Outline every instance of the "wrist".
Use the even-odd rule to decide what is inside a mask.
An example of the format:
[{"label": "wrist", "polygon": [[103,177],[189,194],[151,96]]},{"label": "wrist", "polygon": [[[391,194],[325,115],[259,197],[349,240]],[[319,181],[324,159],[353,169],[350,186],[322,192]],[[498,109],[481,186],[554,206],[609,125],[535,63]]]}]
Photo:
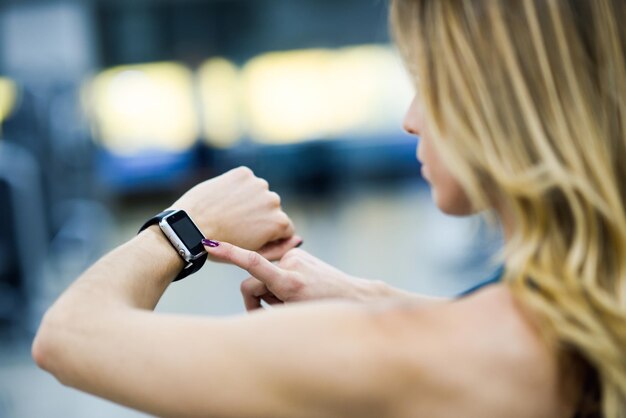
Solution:
[{"label": "wrist", "polygon": [[166,276],[177,275],[185,266],[185,262],[177,252],[162,231],[158,225],[152,225],[137,235],[133,241],[136,242],[141,250],[145,251],[144,260],[152,260],[161,264],[161,268],[169,274]]},{"label": "wrist", "polygon": [[201,242],[206,237],[185,210],[167,209],[147,220],[141,227],[139,231],[140,233],[149,227],[158,225],[160,229],[171,245],[171,246],[180,256],[185,263],[184,268],[175,276],[174,281],[178,281],[196,272],[202,268],[207,259],[207,253]]}]

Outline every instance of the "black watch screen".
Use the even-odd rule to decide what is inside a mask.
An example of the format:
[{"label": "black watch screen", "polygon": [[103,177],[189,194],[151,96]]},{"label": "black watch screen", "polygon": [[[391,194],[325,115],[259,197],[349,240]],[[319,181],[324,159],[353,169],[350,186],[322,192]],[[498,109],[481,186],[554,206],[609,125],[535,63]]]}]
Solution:
[{"label": "black watch screen", "polygon": [[183,211],[179,211],[165,219],[166,221],[183,243],[189,250],[194,258],[195,257],[201,254],[205,251],[202,241],[204,237],[200,230],[196,227],[187,214]]}]

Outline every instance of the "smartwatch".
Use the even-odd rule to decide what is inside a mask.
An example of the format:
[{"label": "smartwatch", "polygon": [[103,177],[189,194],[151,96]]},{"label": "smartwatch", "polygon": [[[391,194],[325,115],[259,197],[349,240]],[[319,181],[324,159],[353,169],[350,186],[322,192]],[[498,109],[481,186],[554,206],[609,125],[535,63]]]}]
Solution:
[{"label": "smartwatch", "polygon": [[161,230],[168,239],[172,246],[186,263],[184,268],[173,281],[178,281],[198,271],[203,266],[207,259],[207,254],[202,243],[204,236],[186,212],[182,210],[166,210],[151,218],[140,228],[139,233],[153,225],[158,224]]}]

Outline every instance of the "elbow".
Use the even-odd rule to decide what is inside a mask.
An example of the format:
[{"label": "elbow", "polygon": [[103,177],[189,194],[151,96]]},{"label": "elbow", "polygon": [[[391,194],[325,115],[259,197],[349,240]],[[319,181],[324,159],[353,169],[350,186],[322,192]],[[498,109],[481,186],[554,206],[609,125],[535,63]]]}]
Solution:
[{"label": "elbow", "polygon": [[57,364],[59,362],[58,353],[60,334],[58,322],[49,311],[43,318],[32,344],[31,349],[31,354],[34,361],[38,367],[51,373],[55,374],[54,370],[58,369]]},{"label": "elbow", "polygon": [[36,334],[31,347],[31,354],[34,361],[40,369],[48,370],[50,369],[52,346],[52,342],[53,334],[49,328],[47,317],[44,317]]},{"label": "elbow", "polygon": [[45,360],[46,358],[41,333],[41,329],[39,329],[32,343],[31,350],[31,354],[32,358],[38,367],[45,370]]}]

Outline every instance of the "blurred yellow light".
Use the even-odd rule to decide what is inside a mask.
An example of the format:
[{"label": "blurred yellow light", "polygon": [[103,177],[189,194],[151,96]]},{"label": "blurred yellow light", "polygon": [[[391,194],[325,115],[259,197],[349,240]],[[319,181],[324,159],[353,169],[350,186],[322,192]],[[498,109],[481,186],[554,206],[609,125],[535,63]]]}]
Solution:
[{"label": "blurred yellow light", "polygon": [[202,107],[202,117],[205,135],[208,143],[217,147],[228,147],[237,142],[242,136],[242,124],[240,84],[240,76],[238,68],[228,60],[217,58],[208,61],[202,65],[198,72],[200,91],[199,91]]},{"label": "blurred yellow light", "polygon": [[325,123],[328,123],[328,94],[324,81],[333,57],[332,52],[323,50],[299,51],[272,53],[260,56],[252,60],[244,67],[243,74],[245,89],[245,96],[248,113],[248,126],[251,136],[262,142],[286,143],[325,135]]},{"label": "blurred yellow light", "polygon": [[193,98],[193,80],[191,72],[181,65],[173,63],[154,63],[113,68],[98,75],[91,84],[88,104],[96,123],[100,139],[105,147],[114,153],[128,155],[144,150],[155,149],[173,152],[183,151],[191,147],[198,138],[199,126]]},{"label": "blurred yellow light", "polygon": [[15,106],[17,99],[17,87],[15,83],[9,79],[0,77],[0,125],[11,114]]},{"label": "blurred yellow light", "polygon": [[362,46],[331,50],[306,50],[265,54],[250,61],[243,69],[244,97],[247,108],[248,127],[250,135],[258,141],[268,143],[291,143],[309,139],[314,139],[370,135],[397,129],[400,124],[404,110],[410,101],[412,88],[397,55],[389,46]]},{"label": "blurred yellow light", "polygon": [[345,110],[337,113],[336,125],[330,130],[333,135],[342,134],[350,136],[364,136],[400,130],[403,117],[412,98],[413,88],[396,51],[386,46],[361,46],[341,49],[336,51],[336,56],[332,77],[329,81],[331,91],[335,92],[334,105],[336,111]]}]

